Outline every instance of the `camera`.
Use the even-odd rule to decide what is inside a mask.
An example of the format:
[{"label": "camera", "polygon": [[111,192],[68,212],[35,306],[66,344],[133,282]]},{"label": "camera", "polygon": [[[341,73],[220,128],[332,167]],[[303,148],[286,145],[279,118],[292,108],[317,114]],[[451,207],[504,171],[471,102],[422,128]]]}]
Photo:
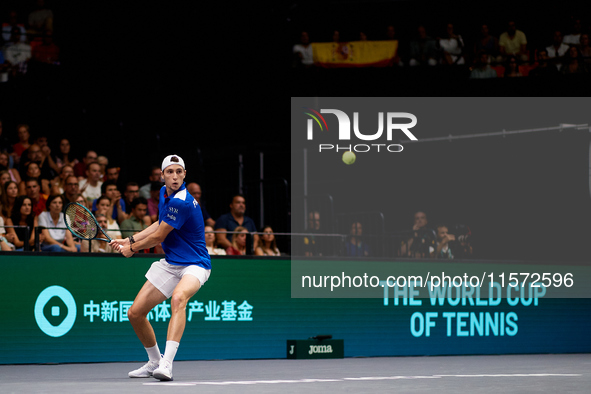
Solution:
[{"label": "camera", "polygon": [[429,246],[434,246],[436,242],[436,236],[435,232],[431,229],[427,228],[421,228],[412,232],[413,238],[414,240],[411,246],[410,251],[414,253],[429,253]]},{"label": "camera", "polygon": [[468,256],[472,254],[471,237],[471,232],[470,228],[466,225],[462,224],[456,224],[448,228],[448,234],[455,235],[455,241],[449,241],[450,246],[454,252],[456,258],[460,258],[464,256]]}]

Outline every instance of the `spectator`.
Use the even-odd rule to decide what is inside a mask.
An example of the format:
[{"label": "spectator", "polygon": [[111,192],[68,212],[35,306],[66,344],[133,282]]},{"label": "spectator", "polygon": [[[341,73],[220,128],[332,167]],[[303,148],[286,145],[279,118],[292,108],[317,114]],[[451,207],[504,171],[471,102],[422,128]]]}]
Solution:
[{"label": "spectator", "polygon": [[150,218],[146,218],[147,208],[147,200],[142,197],[137,197],[130,203],[131,213],[130,217],[122,222],[120,227],[123,237],[128,237],[133,235],[143,230],[148,227],[152,223],[148,223]]},{"label": "spectator", "polygon": [[43,33],[46,29],[53,30],[53,14],[52,10],[48,9],[45,4],[45,0],[36,0],[36,6],[34,10],[28,15],[28,19],[29,33],[33,35],[39,35]]},{"label": "spectator", "polygon": [[74,169],[75,174],[78,178],[79,181],[83,179],[86,175],[86,170],[88,165],[92,162],[96,162],[98,158],[98,156],[96,152],[92,150],[88,150],[85,156],[82,161],[75,164]]},{"label": "spectator", "polygon": [[[122,200],[121,195],[114,180],[106,180],[101,186],[101,195],[109,198],[111,203],[110,206],[109,211],[105,213],[109,217],[117,221],[117,223],[121,223],[129,217],[125,210],[126,205],[124,201]],[[96,204],[97,200],[94,200],[92,206],[93,211],[97,209]]]},{"label": "spectator", "polygon": [[0,251],[11,251],[15,249],[15,246],[7,240],[6,236],[5,238],[6,232],[4,220],[2,216],[0,216]]},{"label": "spectator", "polygon": [[[90,242],[88,241],[82,242],[81,248],[81,252],[85,253],[89,251],[89,244],[91,244],[91,253],[116,253],[108,243],[104,241],[98,240],[94,240]],[[107,230],[108,220],[105,214],[100,213],[95,216],[100,227],[105,231]]]},{"label": "spectator", "polygon": [[74,171],[72,165],[64,165],[60,168],[59,175],[55,177],[51,183],[51,194],[63,194],[65,189],[65,185],[67,177],[74,175]]},{"label": "spectator", "polygon": [[417,30],[419,35],[410,42],[410,60],[409,65],[411,66],[426,65],[433,66],[437,65],[437,41],[427,35],[427,31],[423,25],[420,25]]},{"label": "spectator", "polygon": [[464,51],[464,43],[462,37],[454,33],[454,24],[448,23],[446,27],[446,33],[444,37],[439,39],[439,45],[442,51],[441,64],[450,65],[461,65],[465,64]]},{"label": "spectator", "polygon": [[63,194],[65,203],[76,202],[79,195],[80,195],[78,178],[73,175],[65,177],[64,193]]},{"label": "spectator", "polygon": [[32,48],[32,60],[42,64],[55,66],[60,64],[59,56],[60,54],[60,50],[58,46],[53,42],[53,32],[50,30],[46,30],[43,36],[41,43],[37,45]]},{"label": "spectator", "polygon": [[0,208],[1,208],[0,212],[5,222],[12,214],[12,209],[16,200],[18,196],[18,185],[13,181],[9,181],[2,186],[2,193],[0,196]]},{"label": "spectator", "polygon": [[160,186],[163,186],[164,184],[162,181],[162,172],[159,166],[154,166],[151,170],[149,178],[149,182],[141,187],[140,186],[139,192],[139,196],[146,198],[144,199],[150,199],[151,182],[160,182]]},{"label": "spectator", "polygon": [[276,239],[273,230],[270,226],[265,226],[262,230],[263,235],[262,235],[260,244],[255,250],[255,255],[262,256],[280,256],[281,254],[277,246]]},{"label": "spectator", "polygon": [[496,78],[498,73],[488,64],[488,56],[485,51],[480,53],[474,66],[471,71],[470,76],[471,79],[481,79]]},{"label": "spectator", "polygon": [[470,228],[465,225],[459,224],[449,228],[448,232],[454,235],[456,239],[451,245],[454,253],[455,258],[465,258],[471,256],[473,253],[473,249],[471,245],[471,236],[472,234]]},{"label": "spectator", "polygon": [[86,175],[88,177],[79,181],[79,187],[82,194],[87,200],[87,206],[91,206],[94,200],[101,196],[101,187],[103,182],[100,181],[101,174],[100,173],[100,165],[96,162],[92,162],[87,164]]},{"label": "spectator", "polygon": [[160,191],[162,186],[161,183],[156,181],[157,182],[151,182],[150,198],[147,199],[148,205],[147,204],[148,210],[148,214],[150,218],[151,223],[158,222],[159,210],[159,203]]},{"label": "spectator", "polygon": [[349,52],[350,48],[347,42],[341,42],[340,33],[338,30],[334,30],[332,37],[332,42],[335,43],[333,51],[333,55],[336,59],[340,60],[344,60],[348,59],[350,54]]},{"label": "spectator", "polygon": [[[9,181],[11,181],[11,177],[9,172],[6,170],[0,170],[0,187]],[[0,197],[2,193],[2,192],[1,188],[0,191]]]},{"label": "spectator", "polygon": [[576,45],[580,45],[580,40],[582,27],[581,20],[576,18],[573,22],[573,26],[572,30],[570,34],[564,36],[563,41],[563,43],[569,45],[569,46]]},{"label": "spectator", "polygon": [[589,44],[589,36],[586,32],[585,34],[581,34],[580,41],[580,53],[583,59],[586,66],[587,67],[591,66],[591,47]]},{"label": "spectator", "polygon": [[405,66],[403,60],[402,62],[402,57],[406,55],[403,52],[403,47],[399,38],[396,33],[395,27],[392,25],[388,25],[386,29],[386,33],[385,40],[392,41],[397,41],[398,43],[396,56],[394,57],[391,65],[397,65],[401,67]]},{"label": "spectator", "polygon": [[11,33],[13,28],[17,27],[20,31],[21,35],[19,40],[24,43],[26,40],[26,32],[24,24],[18,22],[18,14],[16,10],[9,10],[9,17],[8,22],[2,22],[2,41],[9,42],[11,38]]},{"label": "spectator", "polygon": [[519,77],[523,76],[520,71],[517,62],[517,58],[514,56],[508,56],[507,58],[507,62],[505,65],[504,77]]},{"label": "spectator", "polygon": [[302,31],[300,36],[300,43],[293,46],[293,50],[294,58],[294,67],[310,68],[314,66],[313,49],[311,44],[309,38],[308,32]]},{"label": "spectator", "polygon": [[340,37],[340,32],[338,30],[334,30],[332,36],[332,42],[336,43],[340,43],[341,42]]},{"label": "spectator", "polygon": [[[215,224],[215,230],[222,232],[216,234],[218,245],[223,248],[228,248],[233,245],[227,238],[226,232],[232,232],[239,226],[245,228],[252,233],[256,233],[256,227],[252,219],[245,215],[245,209],[246,209],[244,196],[238,194],[234,196],[230,205],[230,212],[219,217]],[[258,246],[259,238],[257,234],[254,234],[254,247]]]},{"label": "spectator", "polygon": [[10,179],[18,183],[20,183],[21,179],[20,175],[17,170],[13,168],[9,168],[9,154],[5,152],[0,152],[0,170],[6,170],[9,175]]},{"label": "spectator", "polygon": [[537,77],[550,77],[554,76],[559,75],[559,72],[555,65],[551,63],[549,63],[549,59],[547,55],[547,50],[544,48],[542,48],[537,51],[536,57],[537,63],[536,67],[529,72],[528,76],[536,78]]},{"label": "spectator", "polygon": [[97,161],[100,166],[100,179],[103,183],[106,179],[106,169],[109,163],[108,157],[100,155],[102,156],[98,156]]},{"label": "spectator", "polygon": [[120,167],[118,167],[113,164],[109,164],[106,168],[106,179],[115,181],[118,184],[119,181]]},{"label": "spectator", "polygon": [[205,235],[206,247],[210,255],[226,255],[226,251],[224,249],[218,248],[216,237],[213,231],[214,231],[212,226],[207,225],[204,227]]},{"label": "spectator", "polygon": [[81,194],[77,194],[75,197],[74,203],[75,202],[76,202],[80,204],[89,209],[91,208],[87,205],[87,201],[85,197]]},{"label": "spectator", "polygon": [[370,256],[371,252],[369,247],[367,243],[363,241],[362,236],[363,238],[362,225],[360,222],[354,222],[351,227],[350,234],[347,242],[345,246],[345,251],[347,256],[354,256],[365,257]]},{"label": "spectator", "polygon": [[562,63],[562,59],[567,52],[569,48],[569,46],[563,43],[563,37],[561,31],[555,30],[553,38],[553,44],[547,47],[546,48],[548,55],[549,59],[554,59],[554,64],[556,64],[557,69],[561,71]]},{"label": "spectator", "polygon": [[39,216],[43,212],[46,210],[46,203],[48,195],[41,192],[41,188],[38,179],[34,178],[29,178],[25,180],[26,194],[30,199],[32,203],[32,208],[35,216]]},{"label": "spectator", "polygon": [[54,169],[58,174],[61,168],[65,165],[69,165],[73,168],[80,162],[71,155],[71,146],[69,140],[64,138],[60,142],[59,153],[54,156],[54,162],[56,166]]},{"label": "spectator", "polygon": [[101,195],[96,201],[96,207],[95,211],[96,215],[103,214],[107,217],[107,221],[106,226],[103,226],[106,231],[108,236],[113,239],[118,239],[122,238],[119,225],[118,225],[117,221],[112,218],[109,218],[109,212],[112,211],[111,208],[112,203],[110,198],[106,195]]},{"label": "spectator", "polygon": [[4,53],[5,62],[10,66],[10,75],[13,77],[19,77],[27,73],[29,60],[31,59],[31,46],[21,41],[21,33],[19,27],[13,27],[11,31],[11,41],[4,48],[3,55]]},{"label": "spectator", "polygon": [[35,140],[35,144],[39,146],[41,151],[41,155],[36,159],[41,162],[40,166],[42,169],[42,175],[46,171],[51,181],[59,172],[54,170],[57,166],[55,163],[51,154],[51,149],[48,144],[47,136],[44,134],[39,134]]},{"label": "spectator", "polygon": [[[47,210],[41,213],[38,218],[39,226],[44,227],[42,231],[43,241],[40,246],[42,252],[77,252],[78,250],[74,242],[71,232],[67,230],[63,214],[62,213],[64,205],[62,196],[58,194],[49,196],[46,202],[46,206]],[[50,227],[59,227],[64,229],[50,229]]]},{"label": "spectator", "polygon": [[585,64],[580,54],[579,50],[577,46],[572,46],[568,51],[564,59],[564,63],[561,69],[562,74],[582,74],[587,72]]},{"label": "spectator", "polygon": [[427,227],[428,221],[427,216],[424,212],[420,211],[415,213],[414,218],[414,224],[409,236],[402,242],[400,250],[400,255],[404,257],[409,257],[422,258],[429,255],[428,247],[435,244],[436,236],[435,231]]},{"label": "spectator", "polygon": [[483,24],[481,27],[481,36],[476,42],[474,46],[474,55],[479,57],[481,52],[486,53],[487,57],[487,62],[489,64],[499,56],[499,46],[498,39],[489,33],[489,29],[487,24]]},{"label": "spectator", "polygon": [[24,151],[30,147],[30,135],[29,126],[25,124],[21,124],[17,126],[17,133],[19,141],[13,145],[13,154],[14,162],[18,164],[20,161],[21,156]]},{"label": "spectator", "polygon": [[456,239],[455,235],[448,233],[448,227],[444,225],[437,225],[437,239],[436,246],[429,245],[429,253],[431,258],[444,259],[455,259],[454,252],[451,246],[452,242],[450,241],[455,241]]},{"label": "spectator", "polygon": [[202,191],[200,185],[194,182],[187,184],[186,188],[187,188],[188,192],[194,197],[194,199],[198,202],[200,206],[205,224],[214,227],[216,222],[212,219],[201,200]]},{"label": "spectator", "polygon": [[516,29],[515,21],[511,20],[508,23],[507,31],[501,34],[499,41],[500,56],[496,59],[498,63],[505,63],[507,56],[514,55],[522,62],[527,62],[529,58],[527,51],[527,42],[526,35],[521,31]]},{"label": "spectator", "polygon": [[9,64],[7,63],[3,53],[2,48],[0,48],[0,83],[8,82],[9,77],[8,79]]},{"label": "spectator", "polygon": [[[75,199],[71,202],[76,202],[89,209],[91,208],[86,205],[86,199],[81,195],[83,194],[76,194],[73,198]],[[82,241],[79,237],[73,236],[74,242],[75,243],[78,250],[81,251]],[[64,197],[64,201],[67,205],[66,197]]]},{"label": "spectator", "polygon": [[320,240],[316,239],[315,233],[319,233],[321,224],[319,211],[314,210],[309,212],[308,217],[308,234],[303,238],[304,248],[304,255],[308,257],[315,256],[323,256]]},{"label": "spectator", "polygon": [[47,158],[43,152],[42,147],[37,143],[33,143],[27,150],[23,152],[20,162],[21,174],[22,178],[26,177],[25,171],[30,163],[36,163],[38,166],[40,172],[39,175],[33,175],[39,177],[47,182],[47,186],[49,187],[49,182],[55,178],[55,175],[52,170]]},{"label": "spectator", "polygon": [[[125,189],[124,196],[125,212],[128,214],[132,213],[131,212],[131,204],[133,200],[139,197],[139,185],[135,182],[128,182]],[[118,221],[121,223],[120,219]]]},{"label": "spectator", "polygon": [[[38,220],[32,209],[32,202],[30,198],[26,196],[19,196],[15,201],[10,218],[6,220],[6,225],[8,228],[6,236],[6,239],[16,247],[16,250],[21,251],[25,249],[25,243],[30,247],[34,246],[34,228],[38,226]],[[20,226],[22,227],[14,228],[10,226]]]},{"label": "spectator", "polygon": [[398,40],[396,33],[395,27],[392,25],[388,25],[386,28],[386,33],[385,40]]},{"label": "spectator", "polygon": [[234,230],[232,237],[232,241],[229,247],[226,248],[226,255],[246,255],[247,251],[247,235],[249,234],[249,230],[241,226],[237,226]]},{"label": "spectator", "polygon": [[41,172],[37,163],[35,162],[30,162],[25,166],[26,170],[23,176],[24,180],[19,183],[19,194],[23,196],[26,192],[26,179],[36,179],[40,185],[42,193],[49,195],[50,189],[50,185],[48,180],[41,178]]}]

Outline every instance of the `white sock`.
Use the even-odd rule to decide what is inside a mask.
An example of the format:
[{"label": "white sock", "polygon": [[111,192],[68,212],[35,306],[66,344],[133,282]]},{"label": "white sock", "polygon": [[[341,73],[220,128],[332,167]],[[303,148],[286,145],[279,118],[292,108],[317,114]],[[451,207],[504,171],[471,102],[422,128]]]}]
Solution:
[{"label": "white sock", "polygon": [[169,341],[166,342],[166,346],[164,355],[163,360],[167,360],[171,365],[176,355],[177,350],[179,346],[179,342],[169,340]]},{"label": "white sock", "polygon": [[148,354],[150,362],[151,361],[159,361],[161,358],[162,357],[157,344],[154,346],[149,348],[145,348]]}]

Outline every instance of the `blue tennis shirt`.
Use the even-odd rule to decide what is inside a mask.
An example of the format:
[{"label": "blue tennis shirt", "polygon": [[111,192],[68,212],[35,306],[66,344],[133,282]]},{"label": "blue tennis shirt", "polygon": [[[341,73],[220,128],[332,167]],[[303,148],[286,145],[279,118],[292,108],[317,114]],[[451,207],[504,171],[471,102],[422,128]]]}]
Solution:
[{"label": "blue tennis shirt", "polygon": [[208,252],[206,248],[204,233],[204,223],[202,213],[198,203],[186,189],[185,182],[179,189],[170,196],[166,196],[166,186],[163,186],[160,191],[159,210],[159,222],[164,221],[175,229],[168,234],[168,235],[162,243],[162,247],[165,253],[167,262],[171,264],[182,265],[198,265],[206,269],[211,269],[211,260]]}]

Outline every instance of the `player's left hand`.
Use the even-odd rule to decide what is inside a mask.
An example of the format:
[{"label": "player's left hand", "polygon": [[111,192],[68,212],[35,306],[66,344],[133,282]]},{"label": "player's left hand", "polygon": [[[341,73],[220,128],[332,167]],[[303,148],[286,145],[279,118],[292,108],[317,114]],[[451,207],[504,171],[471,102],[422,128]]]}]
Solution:
[{"label": "player's left hand", "polygon": [[121,252],[122,250],[125,246],[129,246],[129,239],[127,238],[123,239],[113,239],[109,244],[113,249],[114,250]]}]

